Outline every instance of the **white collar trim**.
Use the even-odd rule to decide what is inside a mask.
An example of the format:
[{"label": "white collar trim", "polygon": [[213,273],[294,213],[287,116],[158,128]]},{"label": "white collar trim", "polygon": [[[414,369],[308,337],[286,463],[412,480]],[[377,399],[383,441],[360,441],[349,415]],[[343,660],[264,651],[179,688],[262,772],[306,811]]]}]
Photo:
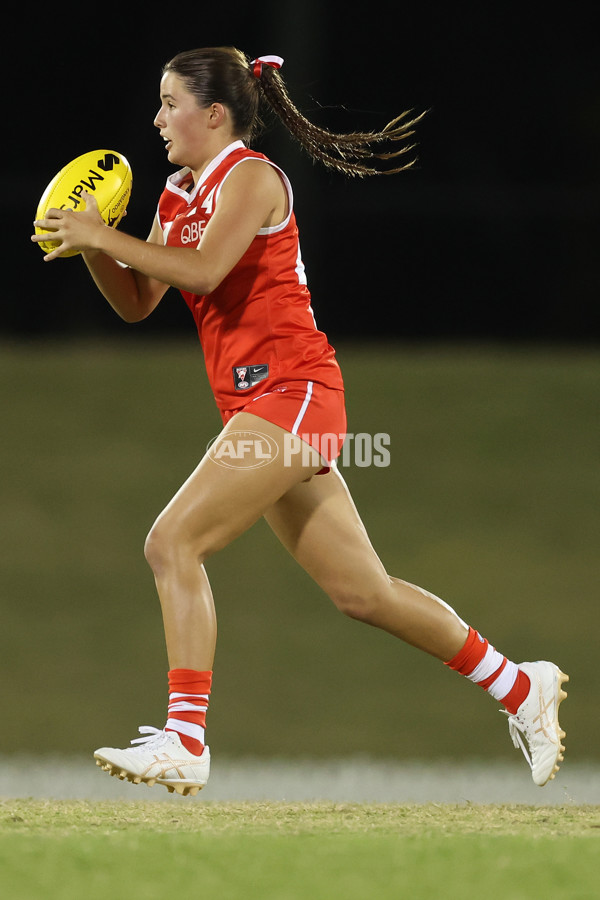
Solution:
[{"label": "white collar trim", "polygon": [[179,186],[185,179],[191,171],[189,167],[182,168],[168,177],[167,182],[167,189],[174,193],[186,198],[189,204],[195,198],[198,191],[201,186],[229,154],[240,148],[244,148],[245,144],[240,140],[236,140],[227,146],[215,157],[211,161],[204,170],[198,182],[191,192],[181,189]]}]

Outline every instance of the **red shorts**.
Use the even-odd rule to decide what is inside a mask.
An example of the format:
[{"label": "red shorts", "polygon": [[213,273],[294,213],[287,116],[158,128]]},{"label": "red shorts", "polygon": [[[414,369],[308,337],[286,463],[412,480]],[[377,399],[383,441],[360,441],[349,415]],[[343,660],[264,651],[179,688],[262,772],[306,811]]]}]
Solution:
[{"label": "red shorts", "polygon": [[[245,405],[235,409],[220,410],[224,425],[237,413],[246,412],[260,417],[299,437],[318,451],[324,461],[329,464],[338,457],[345,439],[347,425],[345,407],[344,391],[327,387],[317,382],[307,381],[289,381],[279,385],[249,401]],[[331,468],[327,465],[316,474],[326,474]]]}]

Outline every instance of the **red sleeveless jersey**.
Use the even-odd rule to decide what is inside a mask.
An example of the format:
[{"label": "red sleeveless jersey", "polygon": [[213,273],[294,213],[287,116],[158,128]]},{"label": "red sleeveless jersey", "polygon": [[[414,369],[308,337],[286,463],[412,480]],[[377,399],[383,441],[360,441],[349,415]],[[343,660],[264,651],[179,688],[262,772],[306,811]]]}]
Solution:
[{"label": "red sleeveless jersey", "polygon": [[245,254],[214,291],[203,296],[181,291],[195,319],[204,355],[208,377],[219,409],[235,409],[284,380],[311,380],[339,390],[344,389],[341,372],[325,334],[316,327],[299,246],[291,186],[285,174],[262,154],[247,149],[241,141],[236,141],[224,149],[205,169],[198,184],[188,190],[191,180],[189,169],[183,169],[169,177],[158,204],[158,216],[166,245],[196,248],[217,205],[222,185],[235,166],[247,160],[259,160],[274,166],[280,174],[288,195],[289,213],[284,222],[274,227],[260,229]]}]

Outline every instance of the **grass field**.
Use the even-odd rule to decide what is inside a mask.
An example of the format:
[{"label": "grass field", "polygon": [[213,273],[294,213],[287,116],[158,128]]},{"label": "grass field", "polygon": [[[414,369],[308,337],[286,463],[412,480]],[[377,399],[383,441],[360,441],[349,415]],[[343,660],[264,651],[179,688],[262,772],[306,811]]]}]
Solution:
[{"label": "grass field", "polygon": [[399,900],[457,900],[481,892],[490,900],[539,900],[549,896],[580,900],[594,900],[600,896],[597,879],[600,830],[600,807],[557,808],[360,805],[200,804],[172,807],[161,804],[63,803],[8,801],[0,803],[0,866],[3,895],[12,900],[125,900],[137,896],[152,900],[170,896],[182,898],[208,897],[229,900],[327,900],[340,895],[349,900]]},{"label": "grass field", "polygon": [[[168,343],[3,345],[0,349],[1,471],[0,655],[4,688],[0,695],[0,753],[88,755],[95,746],[132,739],[138,724],[161,724],[164,717],[166,667],[159,608],[141,549],[150,522],[195,464],[219,425],[194,340]],[[562,719],[568,733],[566,761],[598,761],[597,672],[600,495],[598,407],[600,360],[592,349],[379,346],[338,348],[348,387],[349,431],[390,434],[391,466],[385,469],[348,467],[346,477],[372,538],[389,571],[434,590],[513,658],[553,658],[572,676]],[[132,897],[233,900],[388,900],[459,900],[476,895],[492,900],[598,900],[599,806],[376,805],[185,802],[71,802],[0,799],[0,890],[9,900],[128,900]],[[208,564],[219,613],[220,637],[208,731],[214,757],[299,758],[361,755],[402,760],[501,758],[515,761],[504,721],[489,698],[433,661],[387,637],[339,616],[260,524]]]},{"label": "grass field", "polygon": [[[2,411],[0,530],[2,534],[0,651],[6,688],[0,693],[0,753],[88,754],[97,745],[129,742],[140,724],[162,724],[166,697],[166,664],[159,607],[141,546],[154,518],[193,467],[219,426],[194,336],[177,342],[39,343],[0,346],[0,407]],[[600,359],[591,348],[418,347],[383,345],[338,347],[348,389],[349,432],[390,433],[391,467],[343,470],[374,544],[390,572],[436,592],[513,659],[554,658],[571,677],[563,718],[569,736],[566,760],[598,759],[600,720],[588,712],[596,706],[600,506],[598,397],[600,384]],[[342,617],[275,541],[262,522],[208,563],[216,600],[220,633],[208,730],[212,750],[225,756],[328,757],[358,754],[399,759],[515,757],[504,720],[486,695],[436,662],[386,636]]]}]

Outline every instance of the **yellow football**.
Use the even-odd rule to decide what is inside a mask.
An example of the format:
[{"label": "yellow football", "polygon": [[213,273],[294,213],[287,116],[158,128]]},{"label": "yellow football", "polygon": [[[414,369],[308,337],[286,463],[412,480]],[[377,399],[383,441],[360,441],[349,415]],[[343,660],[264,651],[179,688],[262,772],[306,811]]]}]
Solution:
[{"label": "yellow football", "polygon": [[[81,210],[85,209],[85,201],[82,197],[83,191],[87,191],[96,198],[101,216],[106,224],[112,227],[116,227],[125,213],[130,198],[132,186],[132,171],[127,159],[119,152],[107,150],[94,150],[79,156],[59,171],[46,188],[39,202],[36,214],[36,220],[43,219],[50,208]],[[50,252],[60,245],[58,241],[45,241],[38,244],[45,254]],[[77,255],[81,251],[69,250],[60,255],[66,257]],[[42,229],[36,226],[36,233],[47,233],[49,229]]]}]

